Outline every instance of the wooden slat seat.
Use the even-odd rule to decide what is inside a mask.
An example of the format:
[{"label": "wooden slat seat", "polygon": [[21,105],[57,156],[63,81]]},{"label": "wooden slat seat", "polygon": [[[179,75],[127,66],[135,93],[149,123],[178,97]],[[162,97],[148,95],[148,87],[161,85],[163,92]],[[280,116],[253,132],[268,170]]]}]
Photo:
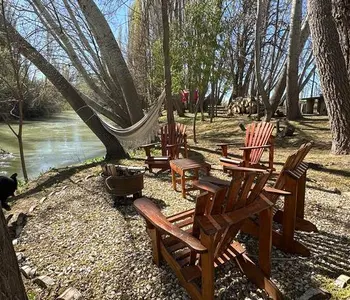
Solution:
[{"label": "wooden slat seat", "polygon": [[[270,268],[272,229],[272,203],[263,195],[263,189],[272,171],[268,170],[245,168],[245,173],[234,177],[231,181],[229,186],[215,189],[213,195],[206,192],[199,195],[196,200],[195,210],[183,212],[167,218],[159,210],[148,198],[137,199],[134,203],[135,208],[146,219],[147,231],[152,239],[153,257],[154,262],[159,265],[161,261],[166,261],[176,274],[180,282],[185,288],[192,299],[204,299],[209,300],[214,299],[214,269],[230,261],[237,263],[241,271],[253,282],[263,289],[274,299],[282,299],[282,295],[270,279],[271,267]],[[250,260],[248,255],[244,248],[235,238],[247,218],[259,213],[261,232],[259,239],[259,267]],[[185,223],[189,227],[184,231],[177,226]]]}]

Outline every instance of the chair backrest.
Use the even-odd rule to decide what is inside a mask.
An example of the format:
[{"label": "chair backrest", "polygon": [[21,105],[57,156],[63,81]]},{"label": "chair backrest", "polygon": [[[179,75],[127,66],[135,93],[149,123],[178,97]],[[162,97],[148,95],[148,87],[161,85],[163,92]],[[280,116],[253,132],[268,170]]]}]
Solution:
[{"label": "chair backrest", "polygon": [[[299,149],[288,157],[282,169],[277,178],[275,183],[274,188],[282,190],[284,189],[286,182],[286,176],[291,175],[296,178],[300,178],[304,174],[308,167],[308,165],[303,161],[306,156],[309,152],[313,145],[312,141],[307,143],[302,144]],[[273,202],[277,201],[278,196],[277,194],[273,194],[268,198]]]},{"label": "chair backrest", "polygon": [[[274,128],[274,124],[267,122],[263,122],[255,123],[255,122],[248,125],[246,131],[245,143],[245,147],[257,146],[261,146],[266,145],[271,141],[271,136]],[[264,150],[263,148],[259,149],[252,149],[250,153],[250,164],[257,164],[260,160]]]},{"label": "chair backrest", "polygon": [[162,154],[163,156],[167,156],[169,154],[167,150],[167,145],[181,144],[186,142],[186,130],[187,126],[183,124],[179,123],[175,123],[171,124],[166,124],[161,127],[159,131],[160,141],[161,142]]},{"label": "chair backrest", "polygon": [[[258,200],[267,181],[271,174],[271,170],[257,170],[256,172],[238,173],[231,182],[229,187],[220,189],[217,193],[215,193],[212,200],[209,200],[205,197],[198,197],[197,199],[194,218],[202,216],[221,215],[224,219],[226,215],[228,217],[237,211]],[[244,221],[241,221],[217,232],[214,238],[214,257],[216,259],[225,251],[239,231]],[[193,224],[193,233],[194,237],[199,238],[199,229],[198,222],[194,221]],[[194,259],[191,263],[195,263]]]}]

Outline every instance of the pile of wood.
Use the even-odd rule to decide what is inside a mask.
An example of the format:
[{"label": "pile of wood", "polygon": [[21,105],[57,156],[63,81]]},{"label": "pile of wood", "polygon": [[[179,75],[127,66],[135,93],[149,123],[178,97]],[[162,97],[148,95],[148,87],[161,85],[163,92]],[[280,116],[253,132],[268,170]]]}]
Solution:
[{"label": "pile of wood", "polygon": [[249,115],[258,113],[257,112],[257,101],[252,97],[239,97],[235,99],[228,106],[227,116],[232,116],[236,114],[249,114]]},{"label": "pile of wood", "polygon": [[146,171],[144,167],[136,167],[121,165],[106,164],[101,166],[102,168],[102,172],[104,176],[113,176],[117,177],[122,176],[128,177],[133,176],[140,174],[142,174]]}]

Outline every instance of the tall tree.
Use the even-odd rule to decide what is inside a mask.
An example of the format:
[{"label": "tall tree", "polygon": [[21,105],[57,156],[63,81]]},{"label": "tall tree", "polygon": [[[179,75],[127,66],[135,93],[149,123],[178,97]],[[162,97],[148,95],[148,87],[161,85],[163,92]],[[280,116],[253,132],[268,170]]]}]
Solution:
[{"label": "tall tree", "polygon": [[167,118],[168,124],[172,124],[175,122],[174,119],[173,107],[171,93],[171,71],[170,56],[169,33],[168,7],[168,0],[162,0],[162,12],[163,34],[163,42],[164,64],[164,72],[165,84],[166,100],[167,114]]},{"label": "tall tree", "polygon": [[301,21],[302,23],[302,0],[293,0],[292,3],[290,30],[289,47],[287,69],[287,79],[286,102],[286,106],[287,118],[290,120],[295,120],[301,118],[301,114],[299,106],[299,93],[300,93],[298,81],[298,76],[300,49]]},{"label": "tall tree", "polygon": [[313,52],[315,56],[317,67],[319,71],[321,83],[326,105],[330,119],[331,130],[332,134],[332,152],[335,154],[350,154],[350,83],[347,74],[346,62],[343,55],[335,22],[332,16],[332,5],[331,0],[308,0],[308,9],[310,29],[313,45]]}]

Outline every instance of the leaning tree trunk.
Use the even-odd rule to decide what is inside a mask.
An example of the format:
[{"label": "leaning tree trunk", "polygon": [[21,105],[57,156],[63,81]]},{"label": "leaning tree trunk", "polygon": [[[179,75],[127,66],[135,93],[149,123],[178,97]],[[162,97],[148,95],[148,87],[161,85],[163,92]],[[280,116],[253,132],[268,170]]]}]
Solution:
[{"label": "leaning tree trunk", "polygon": [[[70,83],[33,47],[21,36],[11,24],[7,22],[6,25],[7,29],[10,34],[13,41],[17,46],[19,52],[36,66],[51,82],[69,103],[75,111],[84,122],[94,133],[106,147],[106,158],[125,158],[127,155],[125,151],[117,139],[104,128],[99,117],[95,113],[85,102],[80,95]],[[2,16],[0,19],[0,32],[4,32],[4,24],[5,20]],[[6,43],[6,41],[2,40],[0,36],[0,45]]]},{"label": "leaning tree trunk", "polygon": [[317,66],[319,71],[322,89],[327,109],[329,114],[332,134],[332,152],[336,154],[350,154],[350,84],[347,74],[346,63],[341,48],[335,23],[331,13],[331,0],[308,0],[308,9],[310,30],[313,43],[313,52],[315,56]]},{"label": "leaning tree trunk", "polygon": [[109,71],[114,79],[118,81],[122,90],[126,102],[126,106],[132,122],[133,124],[140,120],[143,116],[142,107],[132,77],[124,59],[119,46],[113,34],[111,29],[102,13],[93,0],[79,0],[78,3],[89,25],[98,45],[102,55],[105,59]]},{"label": "leaning tree trunk", "polygon": [[0,274],[0,299],[26,300],[28,299],[25,290],[21,276],[17,260],[15,253],[8,231],[6,221],[1,208],[0,209]]},{"label": "leaning tree trunk", "polygon": [[290,38],[288,58],[287,71],[287,77],[286,106],[287,118],[290,120],[296,120],[302,117],[299,106],[299,93],[300,93],[298,81],[298,69],[299,63],[301,26],[302,16],[302,0],[293,0],[292,3]]}]

